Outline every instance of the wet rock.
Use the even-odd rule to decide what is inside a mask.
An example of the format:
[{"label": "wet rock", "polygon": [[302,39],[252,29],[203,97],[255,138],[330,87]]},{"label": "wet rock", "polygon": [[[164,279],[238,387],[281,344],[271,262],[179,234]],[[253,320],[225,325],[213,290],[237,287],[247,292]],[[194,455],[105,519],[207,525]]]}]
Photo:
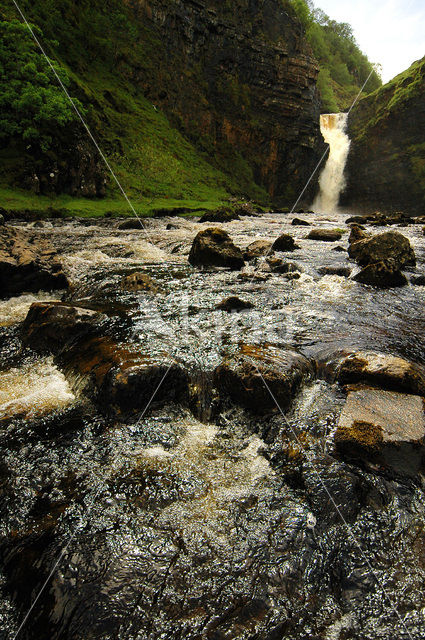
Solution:
[{"label": "wet rock", "polygon": [[188,395],[188,378],[186,372],[169,358],[165,352],[155,357],[135,344],[121,344],[109,337],[88,337],[74,343],[71,347],[61,353],[58,359],[73,387],[75,393],[83,393],[96,403],[104,414],[119,417],[125,417],[147,409],[150,402],[161,403],[168,401],[184,401]]},{"label": "wet rock", "polygon": [[294,218],[291,223],[294,226],[311,226],[311,223],[303,219],[298,218]]},{"label": "wet rock", "polygon": [[254,308],[254,306],[251,302],[242,300],[236,296],[232,296],[225,299],[219,303],[216,307],[216,309],[221,310],[228,312],[236,311],[240,311]]},{"label": "wet rock", "polygon": [[40,290],[48,291],[68,288],[69,284],[60,264],[56,257],[56,253],[48,242],[19,229],[3,226],[0,230],[0,298],[6,298],[26,292],[36,292]]},{"label": "wet rock", "polygon": [[408,239],[398,232],[392,231],[375,235],[352,243],[348,250],[349,256],[355,260],[359,265],[364,266],[390,260],[394,270],[399,270],[406,266],[412,265],[416,264],[415,254]]},{"label": "wet rock", "polygon": [[371,234],[367,233],[361,226],[357,225],[353,225],[351,228],[350,234],[348,240],[349,244],[351,244],[355,242],[369,238]]},{"label": "wet rock", "polygon": [[288,234],[283,233],[273,242],[272,248],[274,251],[289,252],[294,251],[297,247],[294,238]]},{"label": "wet rock", "polygon": [[332,250],[336,252],[346,252],[346,249],[344,247],[340,246],[337,246],[332,249]]},{"label": "wet rock", "polygon": [[413,476],[418,473],[424,461],[425,447],[425,424],[424,401],[423,397],[373,389],[364,389],[349,393],[347,400],[340,417],[334,439],[337,452],[344,456],[374,462],[390,468],[404,475]]},{"label": "wet rock", "polygon": [[261,415],[277,408],[276,401],[282,410],[287,409],[297,392],[305,381],[313,378],[314,372],[312,364],[303,356],[295,351],[283,350],[270,345],[262,346],[242,344],[234,354],[228,356],[216,369],[214,373],[214,383],[222,396],[229,396],[232,401]]},{"label": "wet rock", "polygon": [[331,242],[337,241],[341,239],[343,234],[339,230],[325,229],[314,229],[307,235],[307,239]]},{"label": "wet rock", "polygon": [[270,269],[273,273],[289,274],[290,273],[301,272],[302,270],[300,266],[296,263],[292,262],[286,262],[282,259],[277,257],[271,257],[267,259],[267,264],[269,265]]},{"label": "wet rock", "polygon": [[257,240],[248,245],[244,252],[243,256],[246,261],[249,261],[262,256],[269,255],[272,251],[272,243],[264,240]]},{"label": "wet rock", "polygon": [[420,275],[416,276],[412,276],[410,280],[410,281],[413,285],[420,286],[425,286],[425,275]]},{"label": "wet rock", "polygon": [[4,216],[0,213],[0,226],[4,226],[5,222],[5,220]]},{"label": "wet rock", "polygon": [[354,280],[360,283],[382,288],[404,287],[408,282],[406,277],[396,266],[397,263],[394,260],[388,259],[365,266],[360,272],[353,277]]},{"label": "wet rock", "polygon": [[322,357],[318,359],[318,372],[331,382],[337,382],[344,384],[365,383],[378,386],[385,389],[400,391],[417,395],[425,396],[425,367],[396,356],[373,351],[362,351],[350,352],[342,350]]},{"label": "wet rock", "polygon": [[351,273],[351,269],[347,267],[339,266],[325,266],[318,268],[319,275],[335,275],[340,276],[349,277]]},{"label": "wet rock", "polygon": [[91,310],[60,302],[37,302],[32,304],[21,330],[22,342],[38,352],[56,354],[78,337],[96,334],[102,322],[106,320],[106,316],[96,311]]},{"label": "wet rock", "polygon": [[139,272],[134,273],[124,277],[121,282],[121,287],[126,290],[133,292],[148,291],[154,293],[158,293],[158,288],[156,284],[152,278],[145,273]]},{"label": "wet rock", "polygon": [[142,221],[137,218],[131,218],[126,220],[125,220],[117,225],[117,229],[122,230],[143,230],[143,225]]},{"label": "wet rock", "polygon": [[242,253],[240,249],[234,245],[229,235],[223,230],[219,228],[209,228],[198,233],[193,242],[189,255],[189,263],[195,266],[207,266],[226,267],[235,270],[241,269],[244,265],[244,261]]},{"label": "wet rock", "polygon": [[233,209],[229,207],[222,207],[218,209],[213,211],[208,211],[199,219],[199,223],[211,222],[220,223],[224,223],[240,219],[239,214]]}]

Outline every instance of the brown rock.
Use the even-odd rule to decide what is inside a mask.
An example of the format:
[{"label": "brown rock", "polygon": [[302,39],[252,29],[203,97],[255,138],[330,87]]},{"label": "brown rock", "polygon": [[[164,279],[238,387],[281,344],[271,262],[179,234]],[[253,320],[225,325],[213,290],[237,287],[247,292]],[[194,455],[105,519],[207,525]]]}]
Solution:
[{"label": "brown rock", "polygon": [[264,240],[257,240],[248,245],[244,253],[244,259],[247,261],[266,255],[269,255],[272,251],[272,243]]},{"label": "brown rock", "polygon": [[407,278],[400,270],[396,268],[396,263],[390,259],[384,261],[384,260],[366,266],[357,274],[352,278],[357,282],[381,288],[385,288],[400,287],[408,284]]},{"label": "brown rock", "polygon": [[144,273],[140,272],[136,272],[126,276],[122,279],[121,283],[121,287],[126,290],[133,292],[145,291],[149,291],[153,293],[158,293],[158,288],[156,284],[152,278],[148,275]]},{"label": "brown rock", "polygon": [[397,472],[410,476],[416,475],[422,466],[425,452],[425,424],[424,401],[422,397],[372,389],[364,389],[349,393],[346,403],[341,414],[335,436],[336,450],[343,456],[376,462],[391,468]]},{"label": "brown rock", "polygon": [[414,251],[408,239],[398,232],[392,231],[375,235],[352,243],[349,248],[348,252],[350,257],[354,259],[359,265],[365,266],[384,261],[390,260],[394,270],[399,270],[408,265],[415,265],[416,261]]},{"label": "brown rock", "polygon": [[294,218],[291,223],[294,226],[311,226],[311,224],[307,221],[303,219],[298,218]]},{"label": "brown rock", "polygon": [[342,237],[342,233],[338,231],[330,229],[314,229],[307,235],[307,239],[323,241],[332,242],[340,240]]},{"label": "brown rock", "polygon": [[275,240],[272,246],[273,251],[277,251],[288,252],[293,251],[297,248],[295,242],[294,238],[288,234],[284,233]]},{"label": "brown rock", "polygon": [[0,227],[0,298],[6,298],[26,292],[36,292],[40,290],[48,291],[68,288],[69,284],[60,264],[57,259],[55,250],[50,246],[48,242],[19,229],[8,227]]},{"label": "brown rock", "polygon": [[351,228],[350,234],[348,240],[349,244],[363,240],[371,236],[368,234],[363,228],[358,225],[352,225]]},{"label": "brown rock", "polygon": [[327,379],[332,382],[338,382],[342,384],[365,383],[378,386],[387,389],[425,396],[425,367],[411,362],[400,357],[373,351],[365,351],[349,352],[342,350],[321,357],[318,362],[319,372]]},{"label": "brown rock", "polygon": [[274,398],[282,410],[287,409],[303,382],[313,377],[314,369],[310,362],[302,355],[294,351],[287,351],[268,345],[264,346],[250,345],[240,345],[237,352],[229,356],[214,372],[214,384],[222,395],[230,397],[232,401],[259,414],[263,414],[277,408]]},{"label": "brown rock", "polygon": [[96,403],[104,414],[120,417],[125,417],[146,409],[151,400],[155,403],[169,401],[184,401],[188,394],[188,378],[183,369],[172,361],[165,353],[154,356],[142,350],[138,345],[117,343],[110,337],[88,337],[75,343],[68,349],[62,352],[58,359],[73,387],[76,393],[84,393]]},{"label": "brown rock", "polygon": [[77,337],[89,334],[93,336],[98,330],[99,326],[107,317],[98,312],[61,302],[37,302],[32,304],[22,327],[22,339],[24,344],[39,352],[56,354]]},{"label": "brown rock", "polygon": [[195,266],[209,266],[226,267],[235,270],[239,270],[244,266],[244,262],[241,250],[234,245],[229,235],[223,230],[219,228],[209,228],[198,233],[193,242],[189,257],[189,262]]}]

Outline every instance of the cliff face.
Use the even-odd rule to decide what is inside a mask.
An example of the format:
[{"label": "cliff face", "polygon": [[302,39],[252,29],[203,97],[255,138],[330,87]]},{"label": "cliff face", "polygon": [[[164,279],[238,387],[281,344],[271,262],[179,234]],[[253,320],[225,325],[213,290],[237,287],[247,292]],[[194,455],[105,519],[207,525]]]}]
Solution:
[{"label": "cliff face", "polygon": [[425,208],[425,57],[382,88],[360,101],[350,116],[348,124],[350,137],[352,141],[346,170],[347,178],[347,186],[342,203],[364,210],[375,208],[385,211],[403,210],[407,213],[422,213]]},{"label": "cliff face", "polygon": [[208,0],[151,0],[131,4],[142,20],[144,15],[159,30],[163,56],[161,74],[143,78],[145,94],[179,124],[187,136],[214,156],[219,166],[231,173],[235,150],[251,166],[255,181],[266,188],[272,198],[290,203],[303,187],[318,159],[318,149],[322,142],[319,126],[320,103],[316,85],[318,67],[304,38],[301,25],[283,0],[234,0],[227,2]]}]

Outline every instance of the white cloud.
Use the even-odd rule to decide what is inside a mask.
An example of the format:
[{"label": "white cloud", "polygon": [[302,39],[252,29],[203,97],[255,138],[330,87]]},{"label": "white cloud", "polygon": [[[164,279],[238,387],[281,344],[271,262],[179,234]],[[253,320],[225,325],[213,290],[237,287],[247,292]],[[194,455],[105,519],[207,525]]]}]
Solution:
[{"label": "white cloud", "polygon": [[385,82],[407,68],[416,60],[422,58],[425,54],[425,3],[421,0],[315,0],[315,5],[323,9],[331,18],[341,22],[348,22],[353,28],[356,39],[360,47],[372,62],[381,63],[383,71],[382,75]]}]

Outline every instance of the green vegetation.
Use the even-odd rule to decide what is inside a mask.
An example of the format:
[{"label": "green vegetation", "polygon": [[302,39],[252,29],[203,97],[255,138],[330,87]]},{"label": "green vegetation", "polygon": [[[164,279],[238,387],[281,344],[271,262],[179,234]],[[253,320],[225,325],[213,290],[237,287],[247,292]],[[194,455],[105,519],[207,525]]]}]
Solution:
[{"label": "green vegetation", "polygon": [[[52,70],[28,32],[28,28],[17,20],[6,21],[1,20],[0,28],[0,140],[7,145],[12,140],[19,139],[28,144],[38,144],[44,152],[48,150],[52,142],[52,131],[59,127],[64,127],[76,121],[77,115],[55,79]],[[56,64],[55,69],[65,87],[70,85],[69,76]],[[77,107],[84,113],[82,105],[76,100]],[[40,31],[34,27],[40,36]]]},{"label": "green vegetation", "polygon": [[[165,84],[170,71],[160,57],[158,36],[152,28],[148,29],[142,19],[136,20],[128,7],[119,0],[96,0],[76,4],[70,0],[22,0],[20,6],[32,24],[43,26],[43,31],[35,27],[36,33],[64,82],[137,210],[144,213],[156,208],[178,206],[213,208],[242,193],[261,202],[269,201],[266,192],[255,183],[251,167],[235,150],[214,148],[208,139],[191,141],[179,132],[179,123],[170,121],[148,95],[145,78],[154,77],[158,85]],[[61,162],[61,149],[50,149],[52,137],[63,142],[62,147],[70,146],[77,130],[76,115],[60,88],[52,72],[26,27],[17,20],[14,6],[0,2],[0,31],[2,38],[0,49],[0,167],[1,173],[0,186],[10,194],[10,186],[20,186],[23,163],[34,151],[28,144],[36,145],[39,166],[44,156]],[[129,210],[113,179],[108,175],[106,200],[86,200],[54,195],[37,198],[35,207],[69,208],[76,211],[100,213],[113,209],[124,213]],[[231,87],[231,100],[247,104],[246,88]],[[34,196],[18,190],[14,202],[28,203]],[[227,157],[224,163],[220,151]]]},{"label": "green vegetation", "polygon": [[[315,8],[311,0],[290,0],[292,6],[304,26],[307,38],[319,63],[320,69],[318,84],[322,99],[322,107],[324,112],[340,112],[348,109],[374,67],[360,50],[355,40],[351,26],[346,23],[339,23],[329,18],[321,9]],[[379,88],[382,84],[378,74],[375,69],[365,88],[366,94]]]}]

